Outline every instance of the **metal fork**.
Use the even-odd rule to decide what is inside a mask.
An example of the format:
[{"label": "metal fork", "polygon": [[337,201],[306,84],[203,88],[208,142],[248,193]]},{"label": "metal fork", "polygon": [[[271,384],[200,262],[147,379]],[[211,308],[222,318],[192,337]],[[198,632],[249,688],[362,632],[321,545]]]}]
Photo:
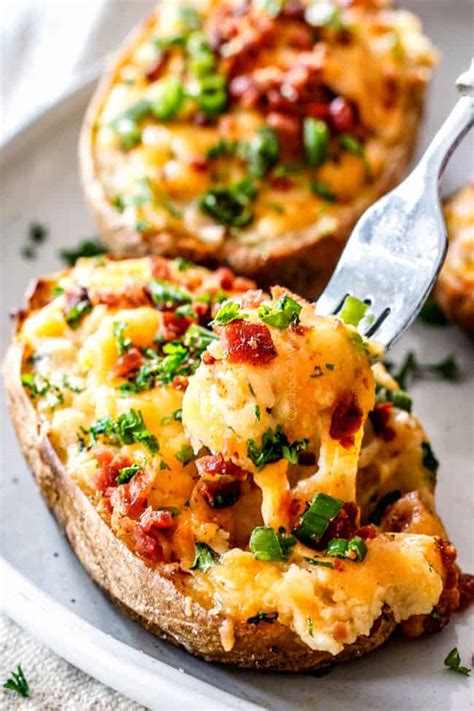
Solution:
[{"label": "metal fork", "polygon": [[336,314],[341,308],[347,295],[351,295],[370,305],[371,323],[366,318],[361,324],[361,330],[365,326],[364,336],[371,337],[387,348],[400,338],[419,313],[432,288],[443,263],[447,247],[447,236],[439,196],[439,183],[448,162],[456,147],[474,124],[474,59],[470,68],[459,77],[456,84],[462,96],[431,142],[425,153],[411,174],[395,189],[379,200],[365,212],[354,228],[332,277],[316,304],[317,313],[323,315]]}]

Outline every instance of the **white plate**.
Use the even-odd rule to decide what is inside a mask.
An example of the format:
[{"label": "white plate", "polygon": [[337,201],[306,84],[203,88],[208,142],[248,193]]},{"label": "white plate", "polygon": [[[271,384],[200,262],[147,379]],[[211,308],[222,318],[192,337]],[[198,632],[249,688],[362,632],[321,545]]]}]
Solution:
[{"label": "white plate", "polygon": [[[464,661],[469,661],[471,650],[467,612],[455,617],[451,625],[439,635],[414,642],[394,638],[372,655],[332,670],[326,677],[285,676],[241,671],[202,662],[147,633],[111,605],[83,571],[34,486],[2,404],[1,470],[2,474],[2,552],[10,567],[1,570],[2,579],[10,581],[3,594],[8,613],[46,644],[80,668],[123,693],[154,709],[311,709],[367,711],[371,709],[463,710],[470,707],[468,679],[443,669],[443,658],[457,644]],[[84,206],[77,175],[76,145],[80,122],[91,91],[91,82],[69,95],[10,140],[3,153],[1,327],[3,349],[9,336],[10,326],[6,314],[21,303],[27,283],[36,276],[58,268],[57,250],[95,233]],[[464,384],[424,383],[413,389],[416,409],[427,429],[442,464],[439,478],[438,506],[452,538],[458,546],[462,568],[474,570],[472,550],[473,371],[472,344],[456,328],[431,329],[416,324],[397,349],[394,358],[413,348],[423,360],[433,361],[453,351],[465,372]],[[468,0],[412,0],[409,4],[424,18],[426,30],[445,54],[433,84],[424,135],[424,144],[456,98],[452,80],[467,64],[471,47],[472,3]],[[443,187],[447,193],[466,181],[472,173],[472,143],[464,143],[449,168]],[[49,226],[50,235],[35,261],[23,261],[19,252],[26,241],[28,224],[34,219]]]}]

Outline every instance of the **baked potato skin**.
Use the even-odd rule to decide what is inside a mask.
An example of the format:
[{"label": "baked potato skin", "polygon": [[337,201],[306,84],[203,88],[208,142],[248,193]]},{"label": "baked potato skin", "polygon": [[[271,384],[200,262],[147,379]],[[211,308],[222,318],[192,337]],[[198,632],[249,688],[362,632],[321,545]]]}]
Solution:
[{"label": "baked potato skin", "polygon": [[94,136],[98,119],[121,67],[153,23],[153,15],[132,32],[119,51],[117,57],[99,83],[86,114],[79,139],[79,153],[81,180],[86,201],[94,217],[100,236],[112,253],[122,257],[132,257],[155,254],[171,257],[181,256],[208,267],[225,265],[240,274],[251,277],[264,289],[277,282],[309,299],[314,299],[320,294],[330,277],[355,224],[362,213],[376,200],[399,183],[405,176],[415,151],[426,91],[426,81],[413,82],[407,90],[403,101],[404,120],[403,141],[385,147],[385,165],[383,170],[356,195],[338,214],[336,228],[327,234],[321,234],[317,224],[294,230],[290,229],[263,252],[258,248],[226,239],[219,246],[212,246],[197,238],[195,233],[174,221],[161,230],[148,234],[139,231],[122,219],[121,215],[112,205],[101,180],[95,153]]},{"label": "baked potato skin", "polygon": [[[231,651],[224,652],[219,629],[225,618],[210,613],[193,599],[191,605],[174,581],[173,569],[169,567],[151,568],[129,550],[112,532],[77,485],[67,475],[48,438],[41,434],[37,415],[21,383],[23,348],[14,342],[8,350],[4,365],[4,373],[8,404],[21,447],[43,496],[63,529],[74,551],[93,580],[133,619],[152,632],[207,660],[251,668],[289,672],[313,671],[336,662],[344,662],[364,655],[384,642],[394,630],[396,624],[392,617],[383,613],[375,623],[369,636],[362,636],[336,656],[327,653],[310,650],[289,628],[278,623],[254,625],[237,623],[235,627],[235,643]],[[38,291],[32,291],[31,301],[38,300]],[[27,310],[20,315],[19,321],[28,314]]]},{"label": "baked potato skin", "polygon": [[63,529],[74,551],[89,574],[110,598],[134,620],[151,632],[209,661],[224,663],[246,668],[287,672],[308,672],[360,657],[381,645],[394,631],[396,624],[392,616],[384,612],[374,624],[370,636],[362,636],[336,656],[311,650],[288,628],[277,622],[255,626],[236,624],[234,648],[229,652],[224,652],[219,629],[224,619],[212,614],[193,600],[190,607],[185,597],[173,582],[173,572],[149,567],[116,538],[78,486],[67,476],[48,438],[40,435],[36,413],[21,384],[22,348],[14,343],[8,350],[4,365],[4,374],[9,408],[21,447],[43,496]]},{"label": "baked potato skin", "polygon": [[449,242],[447,257],[435,287],[434,295],[435,299],[449,320],[453,321],[470,334],[474,336],[474,277],[473,273],[474,257],[474,182],[461,189],[447,200],[444,209]]}]

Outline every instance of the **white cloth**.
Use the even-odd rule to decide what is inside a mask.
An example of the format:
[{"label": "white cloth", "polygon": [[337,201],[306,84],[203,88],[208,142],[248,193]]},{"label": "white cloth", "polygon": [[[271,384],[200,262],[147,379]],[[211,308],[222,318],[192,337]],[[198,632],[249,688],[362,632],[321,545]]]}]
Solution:
[{"label": "white cloth", "polygon": [[[20,125],[50,104],[80,78],[81,72],[114,50],[132,27],[144,17],[153,4],[152,0],[2,0],[2,22],[0,30],[1,58],[1,139],[5,140]],[[39,644],[3,615],[0,619],[0,709],[33,709],[40,711],[87,711],[91,710],[138,711],[141,707],[84,674]],[[18,664],[22,665],[31,689],[30,700],[22,699],[3,689],[3,683]]]}]

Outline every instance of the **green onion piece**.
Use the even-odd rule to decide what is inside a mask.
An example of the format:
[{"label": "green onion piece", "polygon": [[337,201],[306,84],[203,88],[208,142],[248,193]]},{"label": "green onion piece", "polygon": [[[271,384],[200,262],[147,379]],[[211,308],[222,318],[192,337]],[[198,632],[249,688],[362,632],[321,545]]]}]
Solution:
[{"label": "green onion piece", "polygon": [[318,541],[326,530],[330,522],[338,514],[342,507],[344,502],[340,500],[323,493],[317,493],[313,498],[308,509],[306,510],[301,519],[299,525],[294,531],[294,535],[303,543],[310,544]]},{"label": "green onion piece", "polygon": [[336,195],[329,186],[325,183],[319,180],[310,180],[310,188],[313,193],[314,194],[328,202],[334,202],[336,199]]},{"label": "green onion piece", "polygon": [[10,676],[3,685],[3,689],[4,688],[13,692],[24,698],[28,698],[30,690],[29,685],[27,681],[21,666],[18,664],[16,672],[11,672]]},{"label": "green onion piece", "polygon": [[256,134],[249,143],[247,152],[248,168],[251,175],[258,178],[264,177],[273,165],[277,163],[279,156],[279,144],[276,132],[271,128],[267,126],[262,126],[257,130]]},{"label": "green onion piece", "polygon": [[79,326],[82,320],[86,315],[92,311],[92,305],[89,298],[84,298],[77,302],[65,315],[65,319],[71,329],[76,330]]},{"label": "green onion piece", "polygon": [[247,439],[247,454],[249,458],[258,469],[262,469],[267,464],[278,461],[285,458],[292,464],[297,464],[299,453],[306,450],[308,445],[308,439],[304,438],[290,443],[287,436],[284,432],[282,427],[279,423],[274,431],[269,427],[262,435],[261,445],[260,447],[254,439]]},{"label": "green onion piece", "polygon": [[364,559],[367,553],[367,548],[362,538],[355,536],[354,538],[349,540],[345,539],[333,539],[329,542],[326,554],[327,557],[334,557],[360,561]]},{"label": "green onion piece", "polygon": [[176,117],[182,106],[185,96],[183,87],[180,81],[174,77],[168,77],[159,81],[156,86],[157,90],[157,94],[151,106],[152,113],[160,120],[165,121],[169,121]]},{"label": "green onion piece", "polygon": [[255,528],[252,532],[250,540],[250,549],[257,560],[268,561],[283,561],[287,559],[296,541],[295,537],[290,535],[284,535],[284,533],[276,532],[273,528],[266,526],[261,526]]},{"label": "green onion piece", "polygon": [[329,130],[327,124],[323,121],[310,117],[304,119],[303,132],[303,138],[306,161],[308,165],[315,168],[320,166],[326,161],[329,143]]},{"label": "green onion piece", "polygon": [[179,450],[175,454],[176,459],[180,462],[185,466],[196,459],[196,456],[192,447],[190,444],[183,444]]},{"label": "green onion piece", "polygon": [[141,141],[141,129],[137,123],[151,112],[152,105],[149,100],[141,99],[127,109],[118,116],[110,123],[110,127],[117,133],[120,138],[123,150],[128,150]]},{"label": "green onion piece", "polygon": [[343,306],[338,316],[342,320],[347,324],[356,327],[364,316],[367,311],[369,306],[355,297],[349,295],[345,299]]},{"label": "green onion piece", "polygon": [[470,675],[471,670],[465,666],[461,666],[461,661],[459,652],[456,646],[448,654],[444,660],[444,665],[448,668],[458,673],[468,676]]},{"label": "green onion piece", "polygon": [[218,562],[219,556],[212,548],[205,543],[199,542],[195,542],[195,557],[190,569],[193,570],[198,569],[203,573],[204,573]]},{"label": "green onion piece", "polygon": [[128,324],[124,322],[114,322],[113,327],[113,331],[117,344],[119,356],[123,356],[132,346],[132,342],[130,338],[125,338],[123,334],[124,330],[127,328]]},{"label": "green onion piece", "polygon": [[287,294],[283,294],[273,305],[263,305],[259,308],[258,313],[260,320],[279,329],[283,329],[288,328],[290,324],[298,324],[300,320],[300,315],[302,308],[300,304]]},{"label": "green onion piece", "polygon": [[133,477],[141,468],[141,466],[137,464],[134,464],[128,467],[123,467],[120,471],[119,475],[117,478],[117,485],[121,485],[129,482]]},{"label": "green onion piece", "polygon": [[207,191],[200,200],[200,209],[206,212],[219,222],[234,227],[246,227],[253,219],[253,213],[251,205],[256,196],[256,189],[252,181],[247,179],[243,179],[232,184],[226,187],[222,186],[218,186]]},{"label": "green onion piece", "polygon": [[363,158],[365,154],[364,146],[359,140],[352,136],[348,134],[339,134],[338,139],[340,144],[343,149],[348,152],[359,157]]},{"label": "green onion piece", "polygon": [[321,560],[317,558],[304,557],[304,560],[312,565],[316,566],[325,567],[332,569],[334,568],[334,566],[331,562],[327,561]]}]

